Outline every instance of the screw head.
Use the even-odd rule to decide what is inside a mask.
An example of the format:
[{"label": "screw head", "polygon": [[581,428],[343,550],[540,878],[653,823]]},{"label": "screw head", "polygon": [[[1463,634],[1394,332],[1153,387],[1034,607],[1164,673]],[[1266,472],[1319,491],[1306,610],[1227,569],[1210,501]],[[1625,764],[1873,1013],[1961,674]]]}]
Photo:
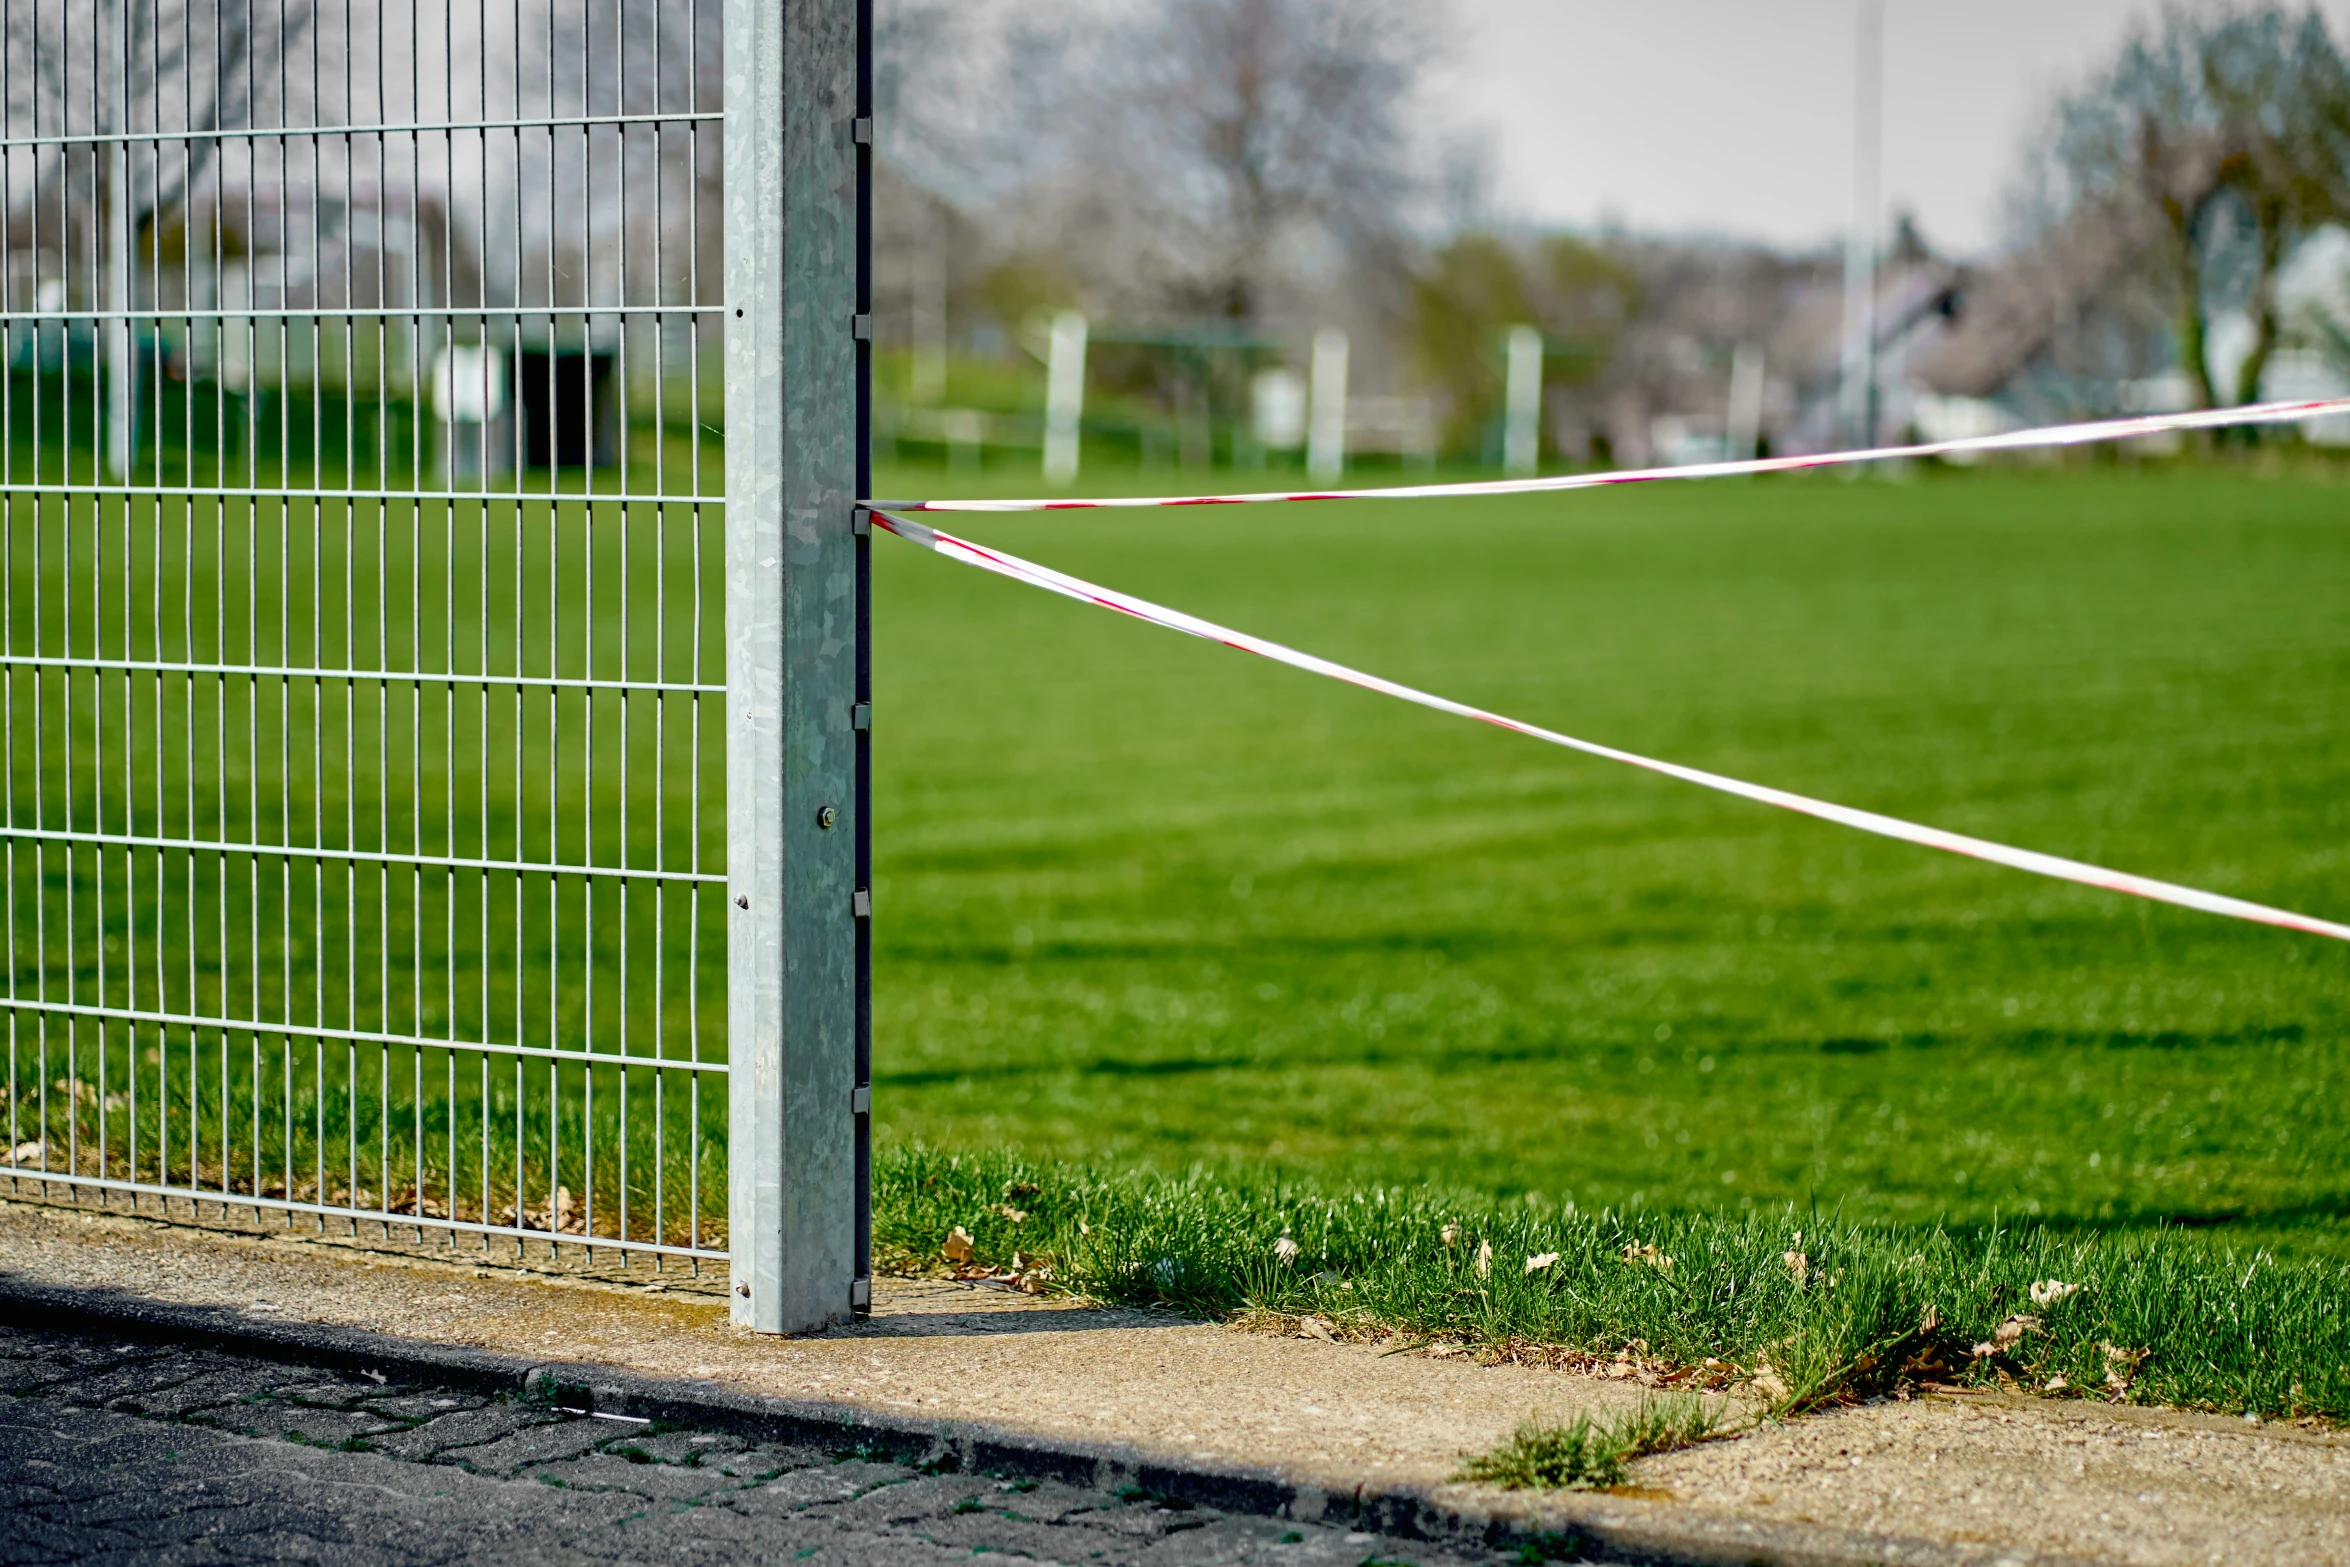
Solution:
[{"label": "screw head", "polygon": [[751,1288],[748,1282],[738,1283],[735,1291],[740,1295],[747,1298],[751,1293]]},{"label": "screw head", "polygon": [[736,899],[736,904],[739,909],[747,910],[750,905],[747,896],[743,896]]},{"label": "screw head", "polygon": [[819,829],[828,830],[834,825],[837,819],[837,813],[835,807],[831,805],[825,805],[820,807],[816,814],[816,822]]}]

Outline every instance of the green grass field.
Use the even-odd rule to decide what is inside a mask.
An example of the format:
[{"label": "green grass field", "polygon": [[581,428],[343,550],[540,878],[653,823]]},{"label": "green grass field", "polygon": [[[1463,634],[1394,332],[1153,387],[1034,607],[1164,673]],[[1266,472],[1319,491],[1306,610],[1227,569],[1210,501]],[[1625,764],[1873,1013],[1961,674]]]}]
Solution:
[{"label": "green grass field", "polygon": [[[1341,1187],[1427,1183],[1560,1212],[1817,1208],[1849,1219],[1984,1224],[2001,1215],[2096,1231],[2181,1223],[2308,1257],[2350,1254],[2350,953],[2331,943],[2140,903],[1861,836],[1429,713],[1025,589],[877,539],[876,1112],[884,1145],[1001,1150],[1113,1169],[1225,1169]],[[1162,602],[1570,733],[1947,827],[2342,918],[2350,893],[2350,490],[2323,470],[2097,469],[1677,485],[1549,498],[946,519],[955,530]],[[938,493],[944,476],[907,470],[877,480],[883,494]]]}]

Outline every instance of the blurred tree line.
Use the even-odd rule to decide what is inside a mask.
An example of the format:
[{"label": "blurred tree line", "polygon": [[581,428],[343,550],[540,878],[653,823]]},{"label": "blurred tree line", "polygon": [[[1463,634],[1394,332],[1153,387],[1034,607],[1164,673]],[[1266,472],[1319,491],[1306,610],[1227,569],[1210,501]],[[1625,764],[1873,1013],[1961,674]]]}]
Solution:
[{"label": "blurred tree line", "polygon": [[[1827,438],[1805,421],[1835,386],[1840,316],[1833,254],[1669,237],[1542,232],[1498,218],[1489,195],[1492,155],[1447,68],[1452,22],[1441,0],[881,0],[877,73],[882,150],[876,310],[887,403],[1037,419],[1043,320],[1071,307],[1089,316],[1088,427],[1125,418],[1142,450],[1198,461],[1240,455],[1251,395],[1269,369],[1301,374],[1318,331],[1345,333],[1358,414],[1421,420],[1428,448],[1478,460],[1497,456],[1508,328],[1539,333],[1545,455],[1571,461],[1669,457],[1680,432],[1723,442],[1734,363],[1764,364],[1760,439],[1779,447]],[[2350,374],[2350,285],[2323,309],[2289,285],[2350,217],[2350,66],[2322,11],[2303,0],[2211,0],[2154,13],[2053,105],[2026,148],[2010,245],[1992,258],[1948,259],[1905,225],[1883,247],[1884,364],[1923,395],[1997,402],[2030,419],[2110,411],[2166,372],[2204,405],[2274,394],[2280,363],[2331,352]],[[190,138],[133,155],[122,174],[153,302],[568,304],[712,302],[721,276],[721,135],[710,126],[630,133],[607,126],[510,141],[492,133],[360,135],[360,153],[298,172],[271,138]],[[129,0],[134,90],[194,128],[716,108],[719,0],[626,0],[587,12],[541,0],[485,11],[433,0],[192,7],[183,0]],[[10,308],[53,296],[88,305],[104,269],[93,200],[114,177],[90,148],[10,146],[0,164]],[[88,49],[99,0],[0,0],[16,67],[0,74],[10,125],[92,130],[103,99]],[[714,316],[691,326],[627,328],[629,364],[715,369]],[[308,183],[313,210],[273,231],[270,193]],[[351,70],[282,70],[315,54]]]},{"label": "blurred tree line", "polygon": [[[882,13],[883,148],[903,200],[883,200],[881,330],[905,337],[951,316],[958,351],[1035,349],[1045,315],[1072,306],[1104,325],[1089,366],[1089,397],[1175,420],[1239,417],[1254,372],[1302,359],[1317,328],[1348,333],[1355,388],[1417,400],[1442,451],[1479,461],[1498,458],[1506,330],[1527,325],[1541,334],[1545,457],[1570,461],[1665,460],[1690,431],[1726,432],[1734,361],[1765,365],[1761,444],[1817,445],[1840,365],[1839,276],[1831,250],[1793,256],[1733,242],[1535,231],[1496,219],[1488,196],[1490,149],[1440,101],[1449,24],[1442,6],[1374,0],[897,0]],[[1991,258],[1942,258],[1905,220],[1882,249],[1880,314],[1895,433],[1923,402],[2005,402],[2013,422],[2140,406],[2153,377],[2184,376],[2183,401],[2204,405],[2257,398],[2283,351],[2333,348],[2350,367],[2350,322],[2293,305],[2281,286],[2298,253],[2350,216],[2350,63],[2316,6],[2217,0],[2169,6],[2129,31],[2101,65],[2056,99],[2023,151],[2010,245]]]}]

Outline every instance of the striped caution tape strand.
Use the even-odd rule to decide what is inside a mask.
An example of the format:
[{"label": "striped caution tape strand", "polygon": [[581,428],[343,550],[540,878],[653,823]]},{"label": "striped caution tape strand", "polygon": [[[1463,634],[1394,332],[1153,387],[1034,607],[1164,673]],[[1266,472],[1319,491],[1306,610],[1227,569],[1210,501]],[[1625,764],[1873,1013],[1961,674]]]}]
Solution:
[{"label": "striped caution tape strand", "polygon": [[1568,491],[1647,482],[1750,476],[1896,460],[1950,457],[2095,444],[2176,433],[2273,424],[2300,423],[2350,413],[2350,398],[2282,402],[2063,425],[1898,446],[1655,468],[1603,471],[1546,477],[1364,489],[1117,498],[958,499],[889,504],[896,512],[1011,512],[1269,503],[1328,500],[1469,498]]}]

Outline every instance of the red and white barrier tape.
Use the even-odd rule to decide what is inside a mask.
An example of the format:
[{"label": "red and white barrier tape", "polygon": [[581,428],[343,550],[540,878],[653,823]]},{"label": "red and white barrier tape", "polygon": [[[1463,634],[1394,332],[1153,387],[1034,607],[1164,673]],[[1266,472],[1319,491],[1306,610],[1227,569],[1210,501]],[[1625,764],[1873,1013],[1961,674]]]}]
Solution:
[{"label": "red and white barrier tape", "polygon": [[2049,427],[1893,447],[1659,468],[1596,472],[1548,477],[1336,491],[1272,492],[1131,498],[972,500],[939,500],[893,505],[900,512],[1017,512],[1073,509],[1142,508],[1351,499],[1431,499],[1556,492],[1656,481],[1750,476],[1883,461],[2065,447],[2189,431],[2307,421],[2334,415],[2350,415],[2350,397],[2325,400],[2284,402]]},{"label": "red and white barrier tape", "polygon": [[898,536],[954,560],[1049,591],[1442,712],[1476,720],[1574,750],[1885,837],[1963,855],[2028,872],[2219,915],[2349,941],[2350,925],[1926,826],[1660,760],[1559,733],[1394,682],[1102,587],[887,512],[874,512],[877,523]]}]

